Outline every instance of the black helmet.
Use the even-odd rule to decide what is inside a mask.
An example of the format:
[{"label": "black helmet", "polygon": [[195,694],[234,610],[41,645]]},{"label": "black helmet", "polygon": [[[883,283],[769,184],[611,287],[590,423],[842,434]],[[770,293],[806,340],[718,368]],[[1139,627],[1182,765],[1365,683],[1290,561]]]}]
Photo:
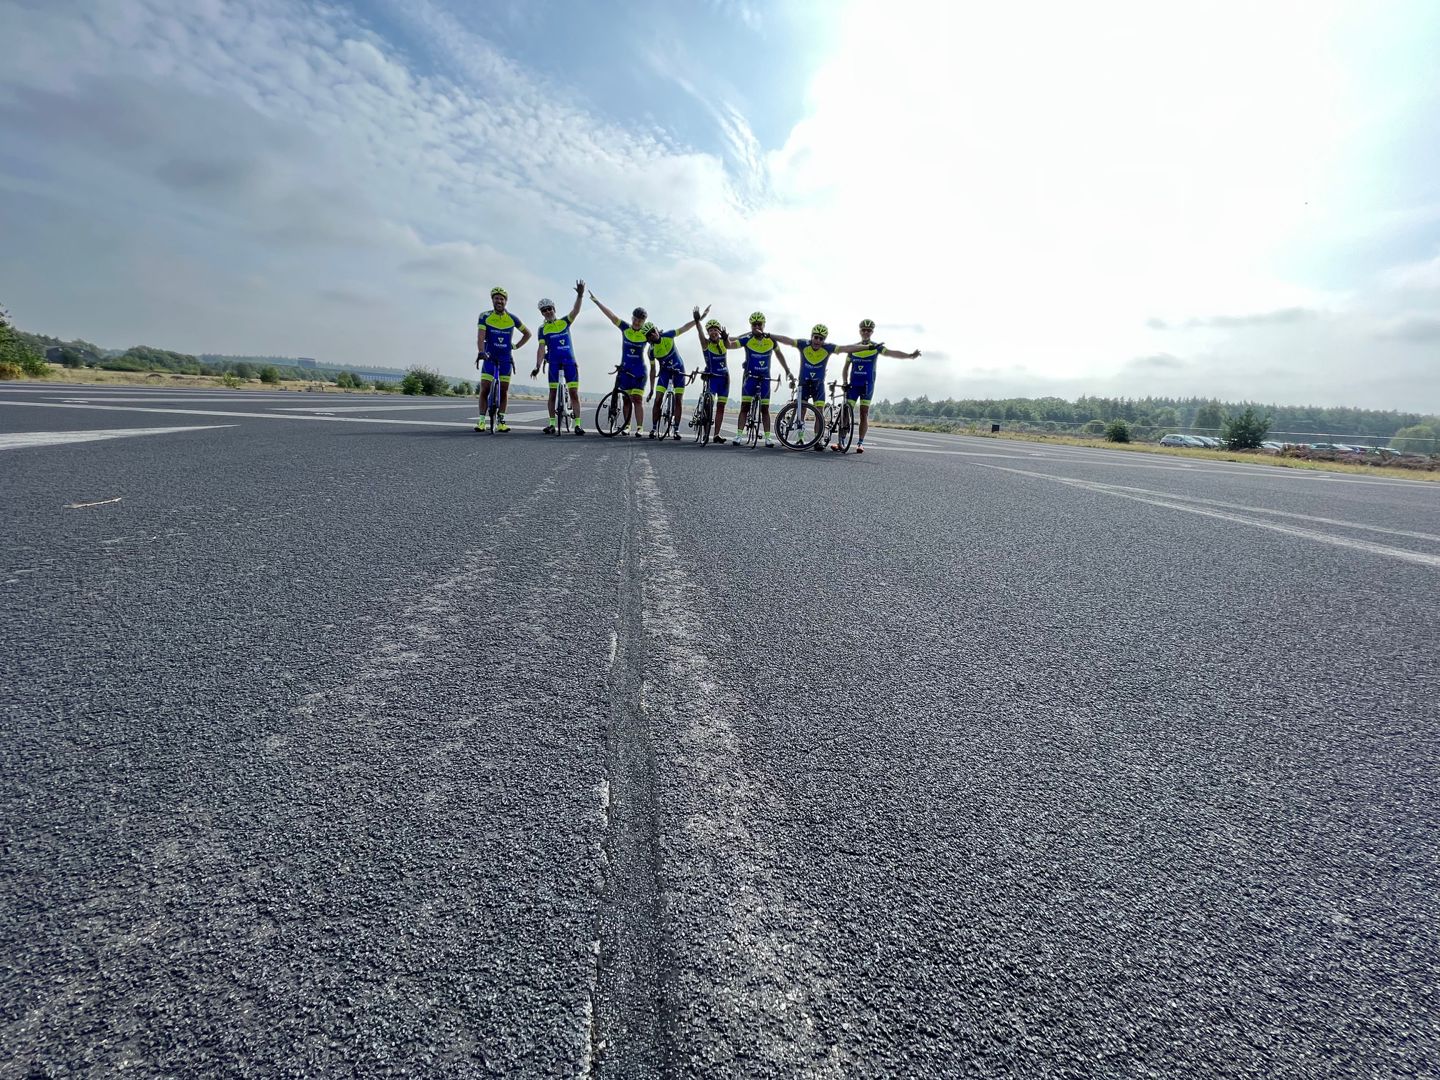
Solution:
[{"label": "black helmet", "polygon": [[648,317],[648,312],[642,307],[636,307],[632,313],[632,317],[637,318],[644,319]]}]

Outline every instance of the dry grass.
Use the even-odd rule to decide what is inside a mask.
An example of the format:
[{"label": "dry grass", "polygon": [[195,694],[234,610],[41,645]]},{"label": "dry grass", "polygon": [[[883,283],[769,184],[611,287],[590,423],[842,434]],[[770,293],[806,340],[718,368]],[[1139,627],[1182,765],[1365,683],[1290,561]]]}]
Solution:
[{"label": "dry grass", "polygon": [[[1003,431],[997,434],[987,432],[961,433],[971,437],[1075,446],[1097,449],[1160,454],[1194,460],[1217,461],[1317,471],[1346,473],[1433,482],[1440,481],[1440,468],[1423,469],[1288,457],[1272,453],[1165,447],[1150,443],[1111,443],[1099,438],[1092,439],[1068,435],[1054,435]],[[914,430],[938,430],[931,426],[896,424],[871,421],[877,426]]]}]

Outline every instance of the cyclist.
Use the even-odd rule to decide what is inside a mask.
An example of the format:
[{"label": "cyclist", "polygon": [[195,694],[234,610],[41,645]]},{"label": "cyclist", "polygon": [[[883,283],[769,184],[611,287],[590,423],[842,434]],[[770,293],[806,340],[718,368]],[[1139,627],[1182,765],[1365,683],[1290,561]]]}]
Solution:
[{"label": "cyclist", "polygon": [[[650,396],[654,397],[650,438],[657,438],[659,421],[663,398],[671,393],[676,397],[675,407],[679,416],[683,411],[683,395],[685,387],[685,368],[676,346],[677,336],[686,332],[710,311],[708,305],[705,312],[675,330],[662,331],[647,322],[650,360]],[[681,438],[678,430],[673,434],[676,441]]]},{"label": "cyclist", "polygon": [[622,333],[622,353],[617,388],[622,395],[624,406],[622,433],[630,428],[633,413],[633,434],[636,439],[642,437],[643,403],[641,399],[645,393],[646,371],[644,352],[647,342],[645,327],[648,313],[644,307],[637,307],[633,310],[631,323],[627,324],[606,306],[590,290],[589,297]]},{"label": "cyclist", "polygon": [[693,310],[694,322],[702,347],[702,354],[704,358],[704,375],[709,391],[714,395],[715,407],[712,430],[715,434],[712,440],[720,445],[727,441],[718,434],[722,424],[730,384],[725,344],[721,339],[722,327],[718,319],[706,320],[702,334],[699,324],[703,316],[698,307]]},{"label": "cyclist", "polygon": [[[491,291],[492,309],[480,315],[478,322],[476,367],[481,370],[480,413],[475,427],[476,431],[487,431],[490,394],[499,392],[496,431],[503,433],[510,430],[505,421],[509,385],[514,366],[512,348],[522,348],[532,337],[531,331],[507,311],[508,292],[497,284]],[[517,327],[523,332],[520,341],[512,345],[514,331]]]},{"label": "cyclist", "polygon": [[[839,346],[827,343],[828,327],[818,322],[811,330],[809,340],[802,345],[799,340],[774,332],[770,335],[774,340],[800,349],[801,357],[799,398],[801,409],[797,419],[797,440],[803,442],[805,434],[803,405],[808,401],[815,401],[822,411],[825,403],[825,381],[828,358],[834,353],[850,354],[863,347],[862,344]],[[823,442],[817,442],[815,450],[823,452],[824,448]]]},{"label": "cyclist", "polygon": [[796,381],[774,339],[765,334],[765,314],[757,310],[749,316],[751,331],[732,341],[722,328],[722,333],[727,349],[745,349],[744,374],[736,443],[740,443],[739,434],[744,432],[752,407],[761,411],[766,447],[774,447],[771,436],[769,403],[770,385],[770,360],[772,355],[779,360],[791,385]]},{"label": "cyclist", "polygon": [[569,404],[575,419],[574,432],[577,436],[585,434],[580,422],[578,367],[574,354],[570,329],[581,308],[585,284],[583,280],[575,282],[576,299],[568,315],[557,320],[554,300],[546,298],[541,300],[538,306],[544,321],[538,330],[537,360],[530,377],[537,377],[542,363],[548,359],[549,394],[547,400],[549,423],[543,433],[549,435],[558,433],[557,419],[568,389]]},{"label": "cyclist", "polygon": [[[856,453],[864,453],[863,444],[868,426],[868,414],[875,383],[875,363],[880,356],[910,359],[918,358],[921,354],[919,350],[907,353],[885,347],[884,343],[873,342],[871,338],[875,327],[874,321],[866,318],[859,325],[861,341],[850,347],[842,376],[848,401],[859,403],[859,430]],[[837,451],[841,448],[837,443],[831,449]]]}]

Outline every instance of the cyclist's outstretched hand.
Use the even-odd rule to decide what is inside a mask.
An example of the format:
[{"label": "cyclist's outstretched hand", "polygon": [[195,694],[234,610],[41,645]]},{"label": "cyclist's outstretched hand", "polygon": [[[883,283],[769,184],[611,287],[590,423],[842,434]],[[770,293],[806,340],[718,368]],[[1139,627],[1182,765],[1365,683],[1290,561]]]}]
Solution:
[{"label": "cyclist's outstretched hand", "polygon": [[697,321],[702,318],[708,315],[711,309],[711,305],[707,305],[703,312],[699,312],[697,315]]},{"label": "cyclist's outstretched hand", "polygon": [[575,290],[579,296],[585,293],[586,286],[584,280],[582,279],[576,281]]},{"label": "cyclist's outstretched hand", "polygon": [[[697,324],[703,317],[698,305],[692,308],[692,315]],[[708,313],[709,308],[707,306],[706,312]]]},{"label": "cyclist's outstretched hand", "polygon": [[917,349],[910,354],[910,358],[912,359],[920,357],[921,351]]}]

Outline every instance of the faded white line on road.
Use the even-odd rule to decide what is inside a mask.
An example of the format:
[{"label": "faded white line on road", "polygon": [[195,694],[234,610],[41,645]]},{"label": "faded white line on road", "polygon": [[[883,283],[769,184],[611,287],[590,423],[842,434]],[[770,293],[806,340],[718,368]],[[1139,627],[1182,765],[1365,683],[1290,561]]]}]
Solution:
[{"label": "faded white line on road", "polygon": [[281,412],[252,412],[164,408],[134,406],[82,405],[47,402],[25,402],[0,399],[0,405],[77,409],[185,415],[193,415],[280,420],[379,424],[413,426],[466,427],[473,426],[474,421],[431,421],[384,418],[299,415]]},{"label": "faded white line on road", "polygon": [[55,445],[65,445],[134,436],[159,435],[179,432],[215,430],[236,425],[207,425],[202,426],[120,429],[100,429],[84,431],[37,432],[0,434],[0,450],[10,450]]},{"label": "faded white line on road", "polygon": [[1440,570],[1440,556],[1394,548],[1367,541],[1327,534],[1273,522],[1259,521],[1217,509],[1173,500],[1167,497],[1158,498],[1135,494],[1134,490],[1100,483],[1005,467],[981,464],[981,467],[1057,482],[1069,486],[1166,508],[1251,526],[1257,528],[1424,566]]},{"label": "faded white line on road", "polygon": [[1296,519],[1310,522],[1440,543],[1440,535],[1414,531],[1395,529],[1329,518],[1200,498],[1192,496],[1113,485],[1106,485],[1085,481],[1088,486],[1110,488],[1116,491],[1130,492],[1167,499],[1174,499],[1222,508]]}]

